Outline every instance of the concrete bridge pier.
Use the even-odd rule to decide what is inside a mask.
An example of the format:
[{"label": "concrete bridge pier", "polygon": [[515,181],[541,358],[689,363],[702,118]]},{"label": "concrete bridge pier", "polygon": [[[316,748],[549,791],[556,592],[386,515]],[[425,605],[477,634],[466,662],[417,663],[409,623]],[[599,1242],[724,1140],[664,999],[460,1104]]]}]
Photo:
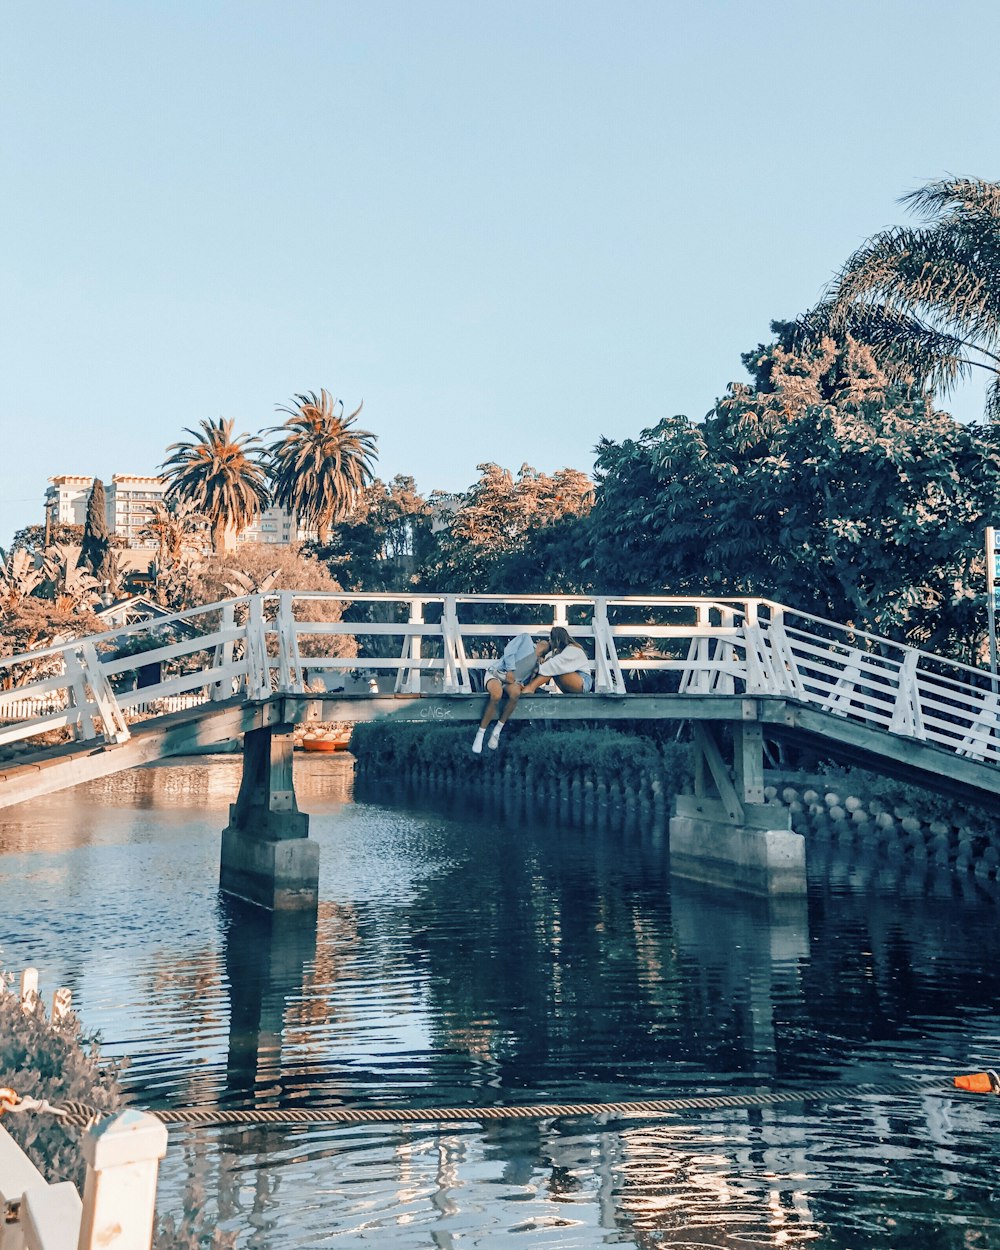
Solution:
[{"label": "concrete bridge pier", "polygon": [[732,766],[726,761],[719,731],[712,722],[694,722],[695,772],[693,795],[678,795],[669,828],[671,871],[680,877],[763,896],[804,894],[806,890],[804,837],[791,831],[789,810],[766,805],[764,797],[764,763],[762,726],[752,720],[732,723]]},{"label": "concrete bridge pier", "polygon": [[230,806],[230,821],[222,836],[220,887],[226,893],[272,911],[316,910],[318,899],[319,847],[308,838],[309,816],[298,810],[293,785],[293,724],[279,724],[247,731],[244,737],[243,774],[237,801]]}]

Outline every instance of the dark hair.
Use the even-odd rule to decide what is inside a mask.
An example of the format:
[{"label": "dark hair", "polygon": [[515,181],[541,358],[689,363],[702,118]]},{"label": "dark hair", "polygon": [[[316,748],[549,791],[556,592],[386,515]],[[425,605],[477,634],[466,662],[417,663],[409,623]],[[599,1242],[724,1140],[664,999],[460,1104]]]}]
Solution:
[{"label": "dark hair", "polygon": [[571,636],[566,628],[562,626],[553,626],[550,632],[549,638],[551,650],[550,654],[558,653],[565,649],[568,645],[581,645],[578,641]]}]

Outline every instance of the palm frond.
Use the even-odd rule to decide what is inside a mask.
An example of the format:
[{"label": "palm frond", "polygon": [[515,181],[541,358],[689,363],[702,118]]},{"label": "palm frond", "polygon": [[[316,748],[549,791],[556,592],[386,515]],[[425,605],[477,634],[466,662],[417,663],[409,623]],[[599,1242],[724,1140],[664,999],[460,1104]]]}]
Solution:
[{"label": "palm frond", "polygon": [[984,414],[988,420],[994,423],[1000,423],[1000,375],[996,375],[990,382],[986,390],[984,401]]},{"label": "palm frond", "polygon": [[901,197],[899,202],[918,215],[925,217],[940,216],[945,209],[959,210],[965,214],[981,214],[1000,220],[1000,183],[974,178],[957,177],[933,181]]},{"label": "palm frond", "polygon": [[[966,335],[996,335],[1000,320],[1000,290],[984,271],[982,253],[963,239],[938,229],[920,230],[897,228],[879,233],[848,260],[830,291],[829,300],[839,307],[856,301],[903,309],[918,307],[925,321],[960,322]],[[996,257],[1000,263],[1000,246]]]}]

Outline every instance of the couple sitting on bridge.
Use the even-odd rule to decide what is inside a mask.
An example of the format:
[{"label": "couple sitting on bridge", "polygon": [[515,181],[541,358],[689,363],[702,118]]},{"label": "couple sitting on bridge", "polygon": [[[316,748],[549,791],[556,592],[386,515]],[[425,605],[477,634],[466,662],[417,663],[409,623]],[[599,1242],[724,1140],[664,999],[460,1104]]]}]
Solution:
[{"label": "couple sitting on bridge", "polygon": [[485,671],[485,684],[489,700],[471,749],[476,755],[482,752],[485,734],[499,707],[503,694],[507,695],[507,702],[487,742],[490,749],[497,749],[503,726],[513,713],[521,694],[532,694],[552,680],[564,693],[588,693],[594,688],[588,659],[581,645],[573,639],[566,628],[554,625],[546,640],[535,643],[529,632],[515,636],[507,646],[498,662]]}]

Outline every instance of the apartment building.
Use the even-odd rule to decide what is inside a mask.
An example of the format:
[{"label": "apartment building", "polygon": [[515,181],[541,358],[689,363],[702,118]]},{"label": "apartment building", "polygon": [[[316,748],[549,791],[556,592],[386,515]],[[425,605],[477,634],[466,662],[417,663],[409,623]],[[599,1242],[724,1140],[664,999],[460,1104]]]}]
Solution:
[{"label": "apartment building", "polygon": [[302,542],[316,539],[315,531],[300,526],[295,516],[282,507],[275,506],[266,509],[261,513],[256,523],[248,527],[238,537],[239,543],[256,542],[275,545],[288,545],[294,542]]},{"label": "apartment building", "polygon": [[107,518],[109,531],[126,539],[129,546],[156,546],[156,540],[142,540],[139,536],[155,507],[163,502],[167,487],[165,482],[158,476],[140,476],[115,474],[106,488]]},{"label": "apartment building", "polygon": [[47,525],[66,524],[81,525],[85,523],[87,506],[94,477],[77,475],[58,475],[48,479],[49,485],[46,490],[44,498],[45,521]]},{"label": "apartment building", "polygon": [[[105,484],[107,525],[110,533],[124,537],[129,547],[156,547],[156,540],[141,540],[139,536],[155,506],[164,501],[167,487],[162,477],[116,474]],[[59,475],[50,478],[44,501],[46,522],[84,525],[89,497],[95,479],[91,476]],[[283,545],[315,539],[315,531],[299,526],[294,515],[279,506],[263,510],[256,523],[240,533],[237,541]]]}]

